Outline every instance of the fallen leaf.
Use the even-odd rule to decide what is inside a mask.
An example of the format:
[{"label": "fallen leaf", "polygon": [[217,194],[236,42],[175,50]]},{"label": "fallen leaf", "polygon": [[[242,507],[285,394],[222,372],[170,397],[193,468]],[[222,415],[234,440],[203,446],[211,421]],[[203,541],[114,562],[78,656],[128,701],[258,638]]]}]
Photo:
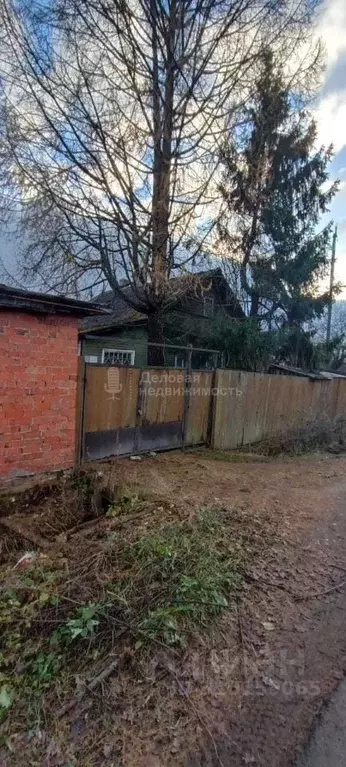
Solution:
[{"label": "fallen leaf", "polygon": [[262,622],[262,625],[266,631],[274,631],[275,629],[275,624],[271,622],[267,621],[268,622]]}]

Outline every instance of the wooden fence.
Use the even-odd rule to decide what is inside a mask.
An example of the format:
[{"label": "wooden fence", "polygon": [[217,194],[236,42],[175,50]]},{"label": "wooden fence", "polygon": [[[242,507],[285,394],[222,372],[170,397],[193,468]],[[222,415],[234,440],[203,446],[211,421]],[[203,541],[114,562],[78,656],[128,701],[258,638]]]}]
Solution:
[{"label": "wooden fence", "polygon": [[264,438],[287,431],[316,420],[328,420],[346,416],[346,379],[314,380],[292,376],[279,376],[236,371],[217,370],[214,393],[214,407],[212,437],[212,446],[217,449],[231,449],[257,442]]},{"label": "wooden fence", "polygon": [[208,436],[213,373],[206,371],[188,371],[172,368],[152,368],[143,370],[130,367],[115,367],[86,364],[84,374],[84,385],[82,427],[80,446],[81,457],[85,459],[103,458],[112,455],[121,455],[206,443]]},{"label": "wooden fence", "polygon": [[77,429],[78,459],[90,459],[203,444],[209,444],[216,449],[234,449],[318,419],[335,419],[346,415],[346,379],[313,380],[291,376],[278,376],[226,370],[208,371],[189,371],[171,368],[150,368],[143,370],[137,368],[82,364],[80,371],[78,424]]}]

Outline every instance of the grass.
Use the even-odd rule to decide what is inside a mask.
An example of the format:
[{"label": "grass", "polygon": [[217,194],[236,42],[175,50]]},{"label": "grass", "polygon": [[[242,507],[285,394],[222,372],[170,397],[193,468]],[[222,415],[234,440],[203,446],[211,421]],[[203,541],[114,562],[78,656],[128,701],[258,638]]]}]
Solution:
[{"label": "grass", "polygon": [[323,450],[336,454],[345,452],[346,448],[346,420],[341,418],[336,420],[332,419],[319,419],[307,424],[304,424],[300,427],[296,427],[269,437],[256,444],[253,448],[259,454],[268,457],[274,457],[280,455],[300,455],[318,450]]},{"label": "grass", "polygon": [[246,452],[242,450],[222,450],[202,447],[202,448],[187,449],[186,452],[199,457],[204,457],[208,460],[222,461],[224,462],[239,463],[266,462],[268,458],[255,452]]},{"label": "grass", "polygon": [[[37,731],[42,719],[54,718],[57,702],[73,696],[76,677],[87,675],[109,652],[120,656],[124,647],[135,656],[156,651],[157,643],[179,651],[187,647],[191,638],[207,630],[210,623],[235,604],[241,593],[244,572],[254,557],[258,556],[267,540],[263,524],[255,519],[245,520],[236,510],[224,508],[202,509],[190,518],[179,519],[172,510],[173,504],[162,505],[145,499],[130,488],[117,488],[101,519],[98,512],[95,526],[87,529],[87,534],[74,533],[70,541],[58,535],[58,545],[53,543],[23,569],[14,568],[12,559],[1,571],[0,612],[0,720],[4,742],[19,725]],[[90,513],[90,479],[85,490],[82,480],[77,505],[85,503]],[[75,502],[78,484],[74,480],[70,498]],[[59,496],[54,488],[54,505],[59,508]],[[63,487],[64,503],[68,503],[67,490]],[[76,524],[76,515],[71,512],[71,521]]]},{"label": "grass", "polygon": [[245,554],[244,549],[240,558],[237,544],[227,536],[227,520],[222,512],[204,510],[192,521],[167,526],[158,532],[138,539],[124,554],[130,569],[130,575],[120,583],[117,592],[119,601],[127,610],[126,620],[132,620],[137,615],[136,626],[142,638],[158,639],[169,644],[186,645],[189,632],[198,625],[206,625],[211,618],[228,607],[236,590],[241,584],[241,562]]}]

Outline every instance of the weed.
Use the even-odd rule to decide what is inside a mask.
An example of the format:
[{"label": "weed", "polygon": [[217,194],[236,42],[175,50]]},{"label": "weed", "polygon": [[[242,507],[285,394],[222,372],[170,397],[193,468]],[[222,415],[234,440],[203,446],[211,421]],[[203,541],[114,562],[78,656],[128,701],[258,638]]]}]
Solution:
[{"label": "weed", "polygon": [[177,617],[181,612],[181,608],[171,606],[150,611],[147,617],[140,622],[139,629],[149,638],[155,640],[159,637],[168,645],[184,645],[185,642],[181,632],[179,631]]},{"label": "weed", "polygon": [[116,496],[115,503],[111,504],[108,509],[106,515],[111,518],[117,517],[123,514],[131,513],[139,508],[140,504],[140,499],[138,493],[135,492],[128,488],[123,488],[118,491]]},{"label": "weed", "polygon": [[[254,527],[244,530],[244,522],[233,509],[203,509],[191,519],[162,524],[163,514],[157,515],[157,500],[152,505],[132,489],[119,488],[114,498],[108,500],[107,529],[95,530],[90,537],[75,538],[73,544],[59,542],[59,550],[39,555],[24,570],[8,568],[5,572],[6,584],[0,596],[0,719],[5,725],[4,737],[8,737],[11,718],[21,716],[35,728],[42,719],[42,705],[46,715],[52,689],[59,689],[62,696],[72,689],[82,668],[91,666],[102,649],[103,654],[116,647],[117,636],[125,634],[124,642],[136,652],[141,647],[153,647],[156,641],[168,646],[185,647],[193,633],[206,628],[211,620],[231,608],[242,584],[242,573],[250,558],[254,556],[263,539],[262,529]],[[71,479],[73,499],[78,492],[77,506],[89,509],[94,486],[80,474]],[[130,524],[116,525],[112,528],[112,517],[129,516]],[[152,514],[152,528],[146,527],[148,507]],[[144,522],[138,511],[145,511]],[[67,509],[68,495],[64,502]]]},{"label": "weed", "polygon": [[190,449],[188,452],[200,457],[204,457],[209,460],[237,463],[266,462],[268,459],[264,456],[260,455],[255,452],[249,452],[225,450],[216,450],[209,448],[203,448],[199,449]]},{"label": "weed", "polygon": [[45,689],[49,687],[51,683],[55,678],[60,668],[61,656],[60,656],[53,652],[41,653],[36,656],[32,662],[30,670],[31,674],[31,689],[38,693],[42,693]]},{"label": "weed", "polygon": [[6,685],[2,685],[0,688],[0,722],[5,718],[8,712],[12,705],[13,701],[13,694],[10,688]]},{"label": "weed", "polygon": [[62,641],[68,644],[78,638],[91,638],[95,633],[95,629],[99,626],[100,620],[98,616],[100,605],[89,603],[88,605],[79,607],[75,613],[75,617],[71,618],[64,624],[55,631],[52,637],[52,644],[58,645]]},{"label": "weed", "polygon": [[[127,553],[131,563],[132,580],[123,584],[122,595],[123,601],[134,613],[143,615],[138,627],[151,638],[156,638],[169,644],[185,644],[190,631],[200,624],[205,625],[214,616],[220,613],[230,605],[233,595],[242,584],[241,557],[236,540],[230,540],[229,521],[217,511],[202,511],[192,522],[169,525],[156,534],[145,536],[136,541]],[[243,555],[247,555],[245,545]]]},{"label": "weed", "polygon": [[310,423],[306,423],[299,427],[295,427],[271,436],[263,440],[254,447],[258,453],[268,456],[274,456],[282,454],[294,455],[298,455],[317,450],[323,449],[336,454],[344,452],[346,448],[346,420],[341,418],[335,420],[331,419],[321,418]]}]

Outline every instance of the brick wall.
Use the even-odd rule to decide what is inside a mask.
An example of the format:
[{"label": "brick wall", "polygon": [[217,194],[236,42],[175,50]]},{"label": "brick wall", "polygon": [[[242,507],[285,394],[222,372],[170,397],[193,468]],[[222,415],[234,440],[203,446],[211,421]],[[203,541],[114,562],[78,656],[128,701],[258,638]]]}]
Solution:
[{"label": "brick wall", "polygon": [[70,467],[74,464],[75,442],[75,417],[77,376],[78,322],[77,318],[58,315],[36,315],[5,310],[0,312],[0,478],[7,479],[33,472],[49,471]]}]

